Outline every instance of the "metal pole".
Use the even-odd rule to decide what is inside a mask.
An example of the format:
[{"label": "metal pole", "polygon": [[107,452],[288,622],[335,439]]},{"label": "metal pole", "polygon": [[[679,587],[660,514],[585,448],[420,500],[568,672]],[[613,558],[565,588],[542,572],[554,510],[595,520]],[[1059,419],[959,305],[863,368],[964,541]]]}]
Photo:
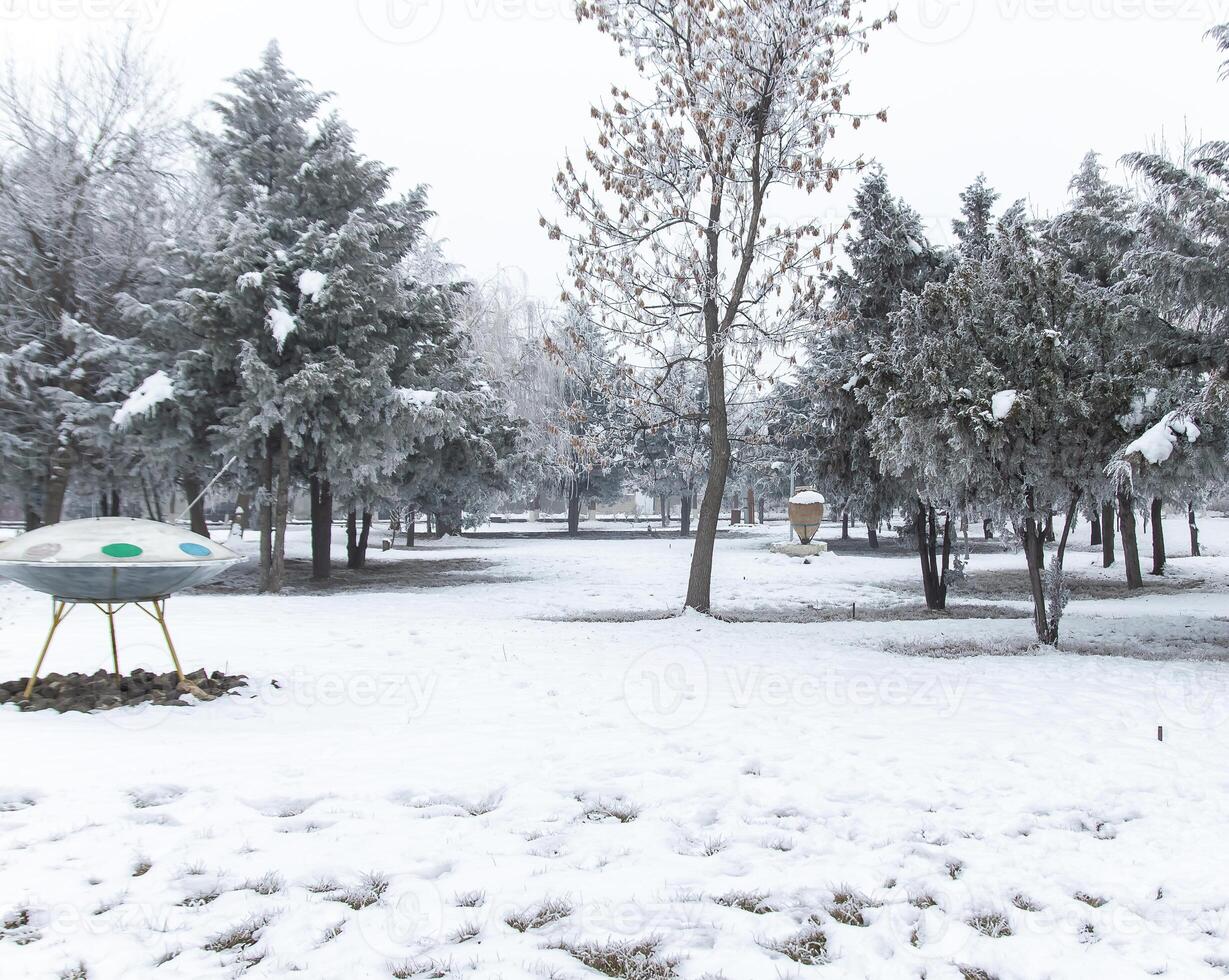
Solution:
[{"label": "metal pole", "polygon": [[108,622],[113,659],[114,671],[117,683],[121,681],[121,676],[118,658],[116,635],[114,621],[115,612],[112,608],[112,604],[108,603],[105,611],[108,618]]},{"label": "metal pole", "polygon": [[24,699],[29,701],[37,681],[38,675],[54,635],[59,626],[67,616],[72,608],[67,601],[58,601],[53,598],[53,621],[33,671],[24,692]]},{"label": "metal pole", "polygon": [[157,614],[156,618],[161,628],[169,651],[175,666],[176,671],[181,682],[186,680],[170,635],[165,618],[165,599],[152,601]]},{"label": "metal pole", "polygon": [[213,487],[238,459],[237,455],[231,458],[217,474],[207,485],[201,493],[189,503],[188,507],[177,517],[173,523],[177,523],[190,513],[191,509],[198,502],[203,499],[208,492]]}]

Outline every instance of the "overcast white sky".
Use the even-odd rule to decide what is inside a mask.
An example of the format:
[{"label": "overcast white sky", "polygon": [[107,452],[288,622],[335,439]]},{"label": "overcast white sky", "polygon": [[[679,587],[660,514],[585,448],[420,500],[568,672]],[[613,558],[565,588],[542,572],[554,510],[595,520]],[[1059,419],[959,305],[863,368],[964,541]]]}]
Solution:
[{"label": "overcast white sky", "polygon": [[[630,78],[633,68],[618,59],[611,41],[575,21],[569,0],[64,0],[0,0],[0,49],[33,68],[91,32],[109,32],[132,18],[177,74],[186,111],[197,110],[234,72],[253,63],[271,38],[280,40],[289,66],[322,89],[333,90],[343,115],[358,129],[365,153],[397,166],[402,184],[427,183],[438,217],[432,232],[448,241],[448,254],[478,280],[504,269],[522,270],[531,293],[553,298],[564,258],[559,245],[548,242],[536,223],[540,210],[551,210],[550,183],[566,147],[578,152],[591,131],[588,108],[616,80]],[[903,0],[900,24],[879,35],[874,51],[854,65],[854,95],[859,107],[889,109],[891,122],[842,137],[847,156],[861,152],[884,163],[893,188],[925,217],[934,238],[946,241],[959,191],[983,170],[1008,200],[1023,196],[1043,215],[1061,207],[1068,178],[1087,149],[1098,149],[1109,162],[1163,134],[1224,137],[1229,83],[1217,84],[1218,53],[1201,35],[1213,24],[1229,21],[1229,0]],[[848,194],[814,198],[814,212],[832,216],[847,205]]]}]

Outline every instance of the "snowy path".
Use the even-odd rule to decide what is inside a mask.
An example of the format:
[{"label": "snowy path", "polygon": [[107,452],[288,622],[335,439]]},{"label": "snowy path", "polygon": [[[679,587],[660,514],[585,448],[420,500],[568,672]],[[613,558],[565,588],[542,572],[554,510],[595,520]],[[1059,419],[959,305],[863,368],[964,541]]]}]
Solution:
[{"label": "snowy path", "polygon": [[[1204,584],[1140,598],[1072,602],[1064,626],[1074,652],[946,659],[888,651],[1025,650],[1031,628],[1026,619],[727,624],[693,616],[625,623],[565,621],[629,609],[657,615],[678,607],[689,551],[683,541],[481,541],[378,556],[378,562],[491,561],[452,587],[279,598],[202,593],[173,600],[169,611],[186,662],[249,673],[256,696],[199,706],[68,717],[0,709],[5,755],[0,800],[0,977],[54,978],[82,963],[90,977],[387,977],[578,978],[597,975],[558,945],[659,939],[656,960],[677,966],[628,976],[776,980],[783,977],[994,978],[1217,977],[1229,970],[1229,599],[1229,558],[1175,559],[1169,581]],[[720,608],[747,610],[910,602],[915,559],[835,556],[806,566],[765,552],[775,528],[722,539],[714,588]],[[45,627],[45,600],[0,585],[0,651],[9,677],[25,673]],[[56,641],[48,670],[95,669],[103,663],[100,626],[81,614]],[[157,638],[138,620],[124,624],[124,665],[163,666]],[[989,554],[974,561],[973,580],[1022,567],[1016,554]],[[812,931],[811,957],[828,965],[805,965],[771,948]],[[1205,522],[1211,551],[1229,556],[1229,521]],[[1173,661],[1193,649],[1220,662]],[[1133,657],[1080,655],[1116,647]]]}]

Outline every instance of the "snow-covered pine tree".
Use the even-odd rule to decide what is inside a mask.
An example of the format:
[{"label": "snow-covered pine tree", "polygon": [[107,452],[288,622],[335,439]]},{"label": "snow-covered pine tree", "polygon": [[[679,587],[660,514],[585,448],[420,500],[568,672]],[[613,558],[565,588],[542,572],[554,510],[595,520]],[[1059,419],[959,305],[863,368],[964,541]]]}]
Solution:
[{"label": "snow-covered pine tree", "polygon": [[[1143,199],[1139,210],[1140,233],[1126,259],[1128,271],[1141,279],[1170,332],[1161,351],[1173,367],[1206,373],[1203,395],[1208,404],[1222,403],[1229,380],[1229,280],[1224,273],[1229,266],[1229,143],[1214,140],[1194,149],[1185,160],[1173,160],[1164,150],[1130,154],[1124,159],[1143,182]],[[1209,32],[1221,51],[1229,52],[1229,24]],[[1229,60],[1221,77],[1229,79]]]},{"label": "snow-covered pine tree", "polygon": [[177,181],[175,198],[169,202],[166,239],[157,245],[153,258],[156,274],[137,296],[131,311],[142,323],[140,356],[128,365],[132,381],[127,387],[128,394],[114,415],[111,426],[115,444],[110,457],[115,473],[104,482],[100,514],[119,515],[119,488],[138,489],[150,518],[164,519],[158,504],[160,487],[180,486],[187,501],[192,531],[208,536],[203,490],[218,472],[220,464],[215,458],[209,426],[217,417],[202,413],[197,406],[208,403],[209,390],[202,385],[210,380],[176,369],[177,357],[195,350],[198,341],[180,296],[187,272],[187,259],[205,240],[201,235],[214,211],[214,197],[208,183],[199,172],[182,175]]},{"label": "snow-covered pine tree", "polygon": [[[1089,151],[1068,186],[1071,198],[1066,210],[1051,222],[1044,236],[1047,246],[1066,261],[1068,270],[1094,288],[1122,293],[1126,276],[1124,259],[1136,239],[1135,204],[1129,193],[1107,181],[1098,154]],[[1115,562],[1114,536],[1116,525],[1116,489],[1108,481],[1103,489],[1091,488],[1086,506],[1092,529],[1091,544],[1102,546],[1103,563],[1106,568]]]},{"label": "snow-covered pine tree", "polygon": [[[1104,371],[1097,345],[1121,311],[1067,270],[1063,261],[1044,252],[1020,207],[1012,207],[1000,221],[988,255],[980,261],[964,260],[948,281],[927,285],[921,296],[909,297],[894,318],[893,344],[887,357],[874,364],[871,390],[879,390],[871,435],[886,464],[899,471],[916,464],[924,498],[932,502],[966,498],[1014,529],[1027,557],[1038,640],[1054,644],[1065,599],[1062,570],[1071,528],[1082,496],[1101,479],[1101,463],[1106,453],[1106,425],[1091,407],[1115,401],[1128,404],[1136,379],[1129,371]],[[1051,512],[1066,516],[1053,556],[1045,556],[1045,520]]]},{"label": "snow-covered pine tree", "polygon": [[831,278],[832,299],[825,317],[807,338],[804,363],[791,390],[784,392],[783,406],[789,408],[791,444],[814,449],[816,483],[844,512],[865,522],[872,547],[878,547],[877,529],[881,521],[899,507],[917,509],[906,478],[885,473],[874,456],[868,432],[871,414],[856,392],[864,384],[863,365],[891,346],[890,315],[899,309],[904,293],[919,293],[926,283],[944,274],[940,255],[928,244],[918,215],[891,194],[883,170],[877,168],[861,183],[851,218],[858,228],[845,239],[848,267]]},{"label": "snow-covered pine tree", "polygon": [[205,245],[190,260],[185,310],[201,340],[197,347],[181,356],[176,370],[198,380],[191,388],[205,396],[191,408],[200,413],[226,450],[240,455],[246,474],[255,473],[260,531],[261,590],[279,591],[283,582],[285,530],[290,494],[292,438],[282,397],[281,353],[296,323],[291,312],[298,292],[289,250],[311,223],[299,209],[299,174],[309,158],[310,127],[327,99],[285,68],[277,45],[269,45],[258,68],[245,70],[232,79],[232,91],[212,103],[219,128],[196,134],[204,170],[213,183],[219,204]]},{"label": "snow-covered pine tree", "polygon": [[[1178,405],[1170,398],[1153,398],[1147,430],[1123,452],[1111,470],[1121,478],[1125,490],[1133,484],[1133,473],[1182,494],[1196,493],[1200,483],[1205,491],[1221,478],[1224,450],[1220,440],[1229,412],[1229,144],[1217,139],[1195,148],[1182,159],[1174,159],[1162,149],[1128,155],[1125,160],[1142,182],[1138,219],[1139,231],[1125,257],[1125,268],[1160,320],[1152,348],[1155,358],[1171,371],[1170,395],[1187,391]],[[1221,52],[1229,52],[1229,25],[1221,25],[1208,33]],[[1181,452],[1162,453],[1176,430]],[[1154,570],[1164,563],[1160,543],[1154,541]],[[1183,439],[1197,431],[1202,436],[1191,444]],[[1153,454],[1143,451],[1150,441],[1159,447]],[[1221,79],[1229,78],[1228,60],[1223,65]],[[1162,466],[1150,455],[1165,455]],[[1197,546],[1196,532],[1192,530],[1192,545]],[[1195,509],[1188,504],[1192,523]]]},{"label": "snow-covered pine tree", "polygon": [[[1138,238],[1135,203],[1127,191],[1107,181],[1096,153],[1087,153],[1070,184],[1071,199],[1068,208],[1047,224],[1042,237],[1043,247],[1062,261],[1070,273],[1082,281],[1083,287],[1116,312],[1098,322],[1103,331],[1091,341],[1098,374],[1089,390],[1089,418],[1101,422],[1104,451],[1112,455],[1125,439],[1139,434],[1148,414],[1144,409],[1155,402],[1159,388],[1168,384],[1167,372],[1158,354],[1163,325],[1142,298],[1140,283],[1128,275],[1125,260]],[[1100,538],[1106,568],[1114,563],[1114,529],[1116,524],[1122,539],[1127,580],[1134,588],[1142,583],[1134,532],[1136,501],[1130,484],[1107,476],[1086,486],[1086,508],[1102,527]],[[1122,401],[1124,383],[1131,395],[1127,404]]]},{"label": "snow-covered pine tree", "polygon": [[510,489],[521,461],[522,425],[510,417],[510,404],[498,385],[488,380],[496,376],[475,349],[467,318],[472,312],[470,286],[455,281],[455,271],[443,259],[435,242],[423,241],[404,266],[404,285],[412,301],[405,314],[414,339],[400,349],[397,369],[402,399],[419,407],[412,427],[403,430],[405,458],[384,496],[400,508],[434,515],[437,535],[459,533],[467,522],[473,524],[486,519],[498,497]]},{"label": "snow-covered pine tree", "polygon": [[813,221],[788,222],[768,219],[782,193],[833,188],[843,173],[862,166],[837,160],[831,146],[841,122],[857,127],[870,117],[850,113],[848,67],[885,20],[864,18],[862,0],[801,0],[717,5],[705,0],[584,0],[576,11],[614,39],[640,72],[635,86],[612,88],[609,103],[591,109],[599,134],[586,152],[586,167],[566,160],[556,179],[555,191],[567,218],[562,224],[542,219],[551,237],[568,241],[570,270],[567,299],[618,337],[615,344],[626,347],[644,400],[653,399],[659,380],[678,364],[676,352],[705,366],[708,391],[708,476],[693,550],[686,605],[701,612],[710,611],[713,547],[732,457],[730,407],[764,395],[779,359],[763,356],[793,344],[800,325],[813,320],[820,297],[818,275],[836,238]]},{"label": "snow-covered pine tree", "polygon": [[994,207],[1000,196],[989,184],[985,175],[981,173],[975,182],[960,193],[962,217],[953,221],[953,229],[959,241],[959,252],[963,258],[976,261],[986,258],[992,248],[995,222]]},{"label": "snow-covered pine tree", "polygon": [[399,351],[413,349],[416,326],[399,268],[418,240],[428,214],[421,189],[401,198],[390,198],[391,169],[364,158],[355,150],[353,131],[334,114],[320,115],[329,98],[287,70],[275,43],[266,50],[260,66],[235,76],[232,90],[213,103],[220,127],[197,135],[207,171],[218,191],[219,208],[210,245],[193,259],[186,301],[203,344],[179,364],[186,376],[213,376],[201,389],[221,398],[199,409],[216,414],[221,446],[242,456],[260,475],[262,590],[281,588],[288,502],[292,480],[306,479],[312,487],[314,573],[327,578],[334,487],[344,487],[350,504],[358,508],[400,469],[409,436],[426,416],[432,425],[444,424],[417,399],[405,399],[399,377]]}]

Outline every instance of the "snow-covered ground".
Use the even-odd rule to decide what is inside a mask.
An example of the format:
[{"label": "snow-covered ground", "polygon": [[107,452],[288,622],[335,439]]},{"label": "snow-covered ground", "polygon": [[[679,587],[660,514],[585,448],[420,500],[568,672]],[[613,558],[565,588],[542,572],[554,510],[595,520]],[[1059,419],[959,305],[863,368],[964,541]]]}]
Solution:
[{"label": "snow-covered ground", "polygon": [[[184,665],[248,673],[251,695],[187,708],[129,709],[91,716],[0,710],[0,978],[252,977],[715,978],[1191,978],[1225,976],[1229,960],[1229,520],[1204,519],[1205,559],[1175,558],[1164,581],[1131,598],[1087,547],[1069,557],[1074,586],[1061,652],[1033,650],[1019,555],[979,548],[950,618],[919,617],[917,558],[891,543],[879,557],[857,547],[807,564],[767,552],[783,526],[734,532],[720,539],[713,596],[731,622],[667,615],[681,607],[690,545],[675,538],[468,540],[372,555],[370,572],[324,596],[297,577],[288,597],[249,595],[245,579],[172,600],[167,609]],[[47,599],[0,584],[0,654],[5,678],[27,674],[50,618]],[[102,619],[82,609],[60,631],[45,670],[96,670],[109,660]],[[154,624],[137,615],[119,620],[123,666],[168,667]],[[1171,553],[1184,554],[1185,524],[1168,527]],[[296,528],[295,555],[305,555],[306,532]]]}]

